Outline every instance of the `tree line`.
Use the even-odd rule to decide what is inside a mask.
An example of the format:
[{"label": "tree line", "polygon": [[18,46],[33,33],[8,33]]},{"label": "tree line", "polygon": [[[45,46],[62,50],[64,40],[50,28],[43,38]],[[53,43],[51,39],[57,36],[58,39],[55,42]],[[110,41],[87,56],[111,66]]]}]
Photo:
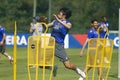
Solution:
[{"label": "tree line", "polygon": [[[106,16],[108,20],[110,23],[110,30],[118,30],[118,21],[120,4],[120,0],[51,0],[51,22],[54,18],[52,15],[53,13],[57,14],[59,9],[62,7],[67,7],[71,9],[72,11],[72,18],[71,16],[70,20],[73,25],[72,28],[69,33],[87,33],[88,30],[91,24],[90,25],[91,20],[95,18],[99,21],[101,20],[101,16]],[[32,22],[33,18],[33,4],[34,0],[1,0],[0,5],[0,24],[6,27],[8,33],[9,32],[13,32],[14,30],[14,21],[17,21],[18,32],[27,33],[29,32],[30,22]],[[43,15],[49,18],[48,16],[49,8],[49,0],[37,0],[36,15],[40,15],[41,16]]]}]

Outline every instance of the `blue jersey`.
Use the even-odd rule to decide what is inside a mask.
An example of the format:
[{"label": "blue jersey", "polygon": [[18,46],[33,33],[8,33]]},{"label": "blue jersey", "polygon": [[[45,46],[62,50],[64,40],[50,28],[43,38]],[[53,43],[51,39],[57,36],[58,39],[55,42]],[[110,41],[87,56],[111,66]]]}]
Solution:
[{"label": "blue jersey", "polygon": [[88,33],[88,39],[93,38],[98,38],[98,32],[92,27]]},{"label": "blue jersey", "polygon": [[0,41],[2,41],[3,36],[5,33],[5,28],[1,26],[0,29]]},{"label": "blue jersey", "polygon": [[[54,22],[53,29],[51,35],[52,36],[55,38],[56,42],[60,44],[64,44],[64,40],[67,33],[68,33],[69,29],[67,28],[56,20]],[[69,23],[69,21],[67,20],[65,20],[62,22]]]},{"label": "blue jersey", "polygon": [[[107,29],[109,30],[109,22],[104,23],[104,22],[100,22],[99,25],[102,28],[103,28],[103,31],[100,33],[100,38],[104,38],[105,36],[106,35],[106,38],[108,35],[106,35]],[[105,27],[107,27],[105,28]],[[107,28],[107,29],[106,28]]]}]

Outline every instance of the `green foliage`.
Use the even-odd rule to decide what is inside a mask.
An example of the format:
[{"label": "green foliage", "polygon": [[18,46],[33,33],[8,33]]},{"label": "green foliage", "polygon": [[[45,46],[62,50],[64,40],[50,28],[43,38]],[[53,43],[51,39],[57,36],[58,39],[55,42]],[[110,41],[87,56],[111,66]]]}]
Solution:
[{"label": "green foliage", "polygon": [[[57,14],[59,9],[62,7],[67,7],[71,9],[72,11],[72,18],[71,16],[70,20],[73,25],[73,26],[69,33],[87,33],[88,29],[90,26],[90,21],[95,18],[99,20],[100,22],[101,18],[100,17],[104,15],[105,15],[110,23],[110,29],[113,30],[118,30],[118,16],[120,5],[120,0],[51,0],[51,9],[52,15],[51,13],[52,21],[54,18],[52,16],[53,13]],[[33,16],[33,4],[34,0],[1,0],[0,5],[0,24],[6,27],[8,32],[13,32],[14,22],[15,21],[17,21],[18,28],[18,32],[29,32],[30,22],[32,22]],[[37,15],[43,15],[48,17],[49,5],[49,0],[37,0],[36,16]]]}]

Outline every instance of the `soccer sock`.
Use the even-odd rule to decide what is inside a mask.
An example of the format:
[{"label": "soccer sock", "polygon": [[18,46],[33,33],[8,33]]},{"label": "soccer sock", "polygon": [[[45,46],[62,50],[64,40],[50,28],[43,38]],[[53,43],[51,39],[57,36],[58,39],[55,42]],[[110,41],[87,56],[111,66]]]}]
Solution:
[{"label": "soccer sock", "polygon": [[82,69],[76,68],[77,73],[80,75],[82,76],[80,77],[86,78],[86,77],[85,73],[81,70]]},{"label": "soccer sock", "polygon": [[9,61],[12,57],[8,55],[8,56]]},{"label": "soccer sock", "polygon": [[76,69],[77,73],[81,73],[83,71],[81,69],[77,68]]}]

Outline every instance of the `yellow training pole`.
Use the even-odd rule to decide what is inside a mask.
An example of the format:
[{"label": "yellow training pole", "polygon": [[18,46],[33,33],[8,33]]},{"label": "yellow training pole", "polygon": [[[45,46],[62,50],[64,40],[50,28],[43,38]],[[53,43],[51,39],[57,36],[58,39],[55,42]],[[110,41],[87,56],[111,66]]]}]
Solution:
[{"label": "yellow training pole", "polygon": [[43,71],[42,80],[45,80],[45,61],[46,63],[45,59],[46,61],[45,55],[46,57],[46,33],[48,29],[48,27],[46,23],[41,22],[41,24],[43,24],[46,28],[45,32],[44,33],[44,50],[43,55],[44,53],[43,58]]},{"label": "yellow training pole", "polygon": [[[45,77],[44,76],[45,76],[45,63],[46,61],[45,61],[45,56],[46,54],[45,54],[46,53],[46,46],[45,45],[46,45],[46,33],[48,31],[48,25],[45,23],[44,22],[40,22],[40,24],[43,24],[46,28],[44,33],[44,38],[43,39],[44,39],[44,50],[43,50],[44,52],[43,53],[44,55],[43,55],[43,73],[42,74],[44,74],[42,75],[42,80],[45,80]],[[38,32],[38,24],[36,28],[37,33],[39,35],[40,33]],[[38,76],[38,71],[36,67],[36,77]],[[36,43],[39,44],[39,43]],[[38,59],[35,59],[38,60]],[[36,80],[37,80],[37,77]],[[38,46],[37,46],[38,47]],[[38,52],[37,53],[38,53]],[[37,62],[37,61],[36,62]],[[38,63],[37,63],[38,64]]]},{"label": "yellow training pole", "polygon": [[14,34],[14,61],[13,65],[14,63],[13,69],[14,67],[13,71],[14,69],[13,73],[14,71],[13,76],[14,74],[14,80],[16,80],[16,51],[17,53],[16,49],[17,45],[17,40],[16,42],[17,38],[17,29],[16,22],[15,20],[15,24],[14,29],[15,27]]},{"label": "yellow training pole", "polygon": [[31,78],[29,66],[30,62],[29,59],[30,47],[30,40],[29,42],[30,38],[29,40],[30,36],[28,39],[28,56],[27,54],[28,58],[28,67],[27,65],[28,69],[28,80],[31,80]]},{"label": "yellow training pole", "polygon": [[39,47],[38,48],[39,43],[38,36],[37,38],[37,39],[36,48],[37,46],[36,55],[36,80],[38,80],[38,57],[39,51],[38,53]]}]

